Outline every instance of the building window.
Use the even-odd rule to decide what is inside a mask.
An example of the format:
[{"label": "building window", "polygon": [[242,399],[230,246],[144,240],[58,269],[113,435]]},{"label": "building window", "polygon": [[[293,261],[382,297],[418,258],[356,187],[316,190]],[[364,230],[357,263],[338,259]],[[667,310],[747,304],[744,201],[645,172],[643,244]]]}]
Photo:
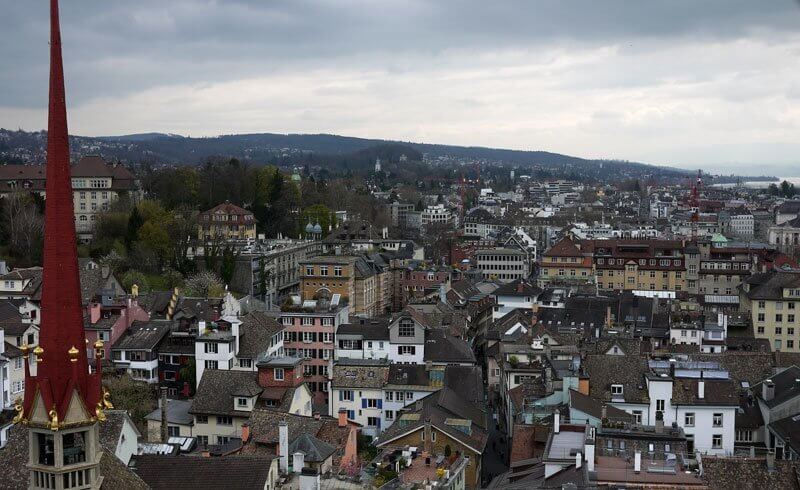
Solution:
[{"label": "building window", "polygon": [[753,431],[746,429],[736,429],[736,442],[753,442]]},{"label": "building window", "polygon": [[722,427],[723,425],[723,414],[721,413],[714,413],[713,416],[713,427]]},{"label": "building window", "polygon": [[243,368],[251,368],[252,366],[252,359],[248,358],[241,358],[243,359],[239,359],[239,366]]},{"label": "building window", "polygon": [[398,349],[398,354],[402,356],[405,355],[411,355],[411,356],[415,355],[415,346],[399,346]]},{"label": "building window", "polygon": [[403,337],[414,337],[414,322],[411,320],[407,320],[405,319],[400,321],[398,328],[398,336]]},{"label": "building window", "polygon": [[723,438],[722,434],[714,434],[712,437],[712,448],[715,449],[721,449],[722,447],[722,442]]},{"label": "building window", "polygon": [[783,315],[781,314],[776,314],[775,317],[775,322],[782,322],[783,320]]},{"label": "building window", "polygon": [[643,414],[641,410],[634,410],[632,413],[634,417],[635,423],[640,424],[642,423],[642,416]]},{"label": "building window", "polygon": [[757,316],[757,321],[760,322],[764,322],[765,320],[765,313],[758,313]]},{"label": "building window", "polygon": [[218,353],[218,344],[214,342],[207,342],[204,344],[205,348],[204,352],[207,353]]},{"label": "building window", "polygon": [[762,301],[758,301],[758,308],[760,309],[764,309],[766,305],[765,301],[761,300]]},{"label": "building window", "polygon": [[284,369],[282,368],[275,368],[274,371],[274,379],[277,381],[283,381],[284,379]]},{"label": "building window", "polygon": [[208,436],[197,436],[197,440],[199,445],[203,446],[207,446],[208,444]]},{"label": "building window", "polygon": [[661,399],[657,399],[659,400],[656,400],[656,411],[661,411],[662,413],[665,409],[665,400]]},{"label": "building window", "polygon": [[340,392],[339,390],[340,397],[340,401],[350,401],[350,402],[354,401],[354,391],[352,390],[341,390]]},{"label": "building window", "polygon": [[248,406],[248,402],[247,398],[242,397],[238,397],[237,400],[237,407],[242,407],[246,408]]},{"label": "building window", "polygon": [[611,392],[612,396],[622,396],[623,394],[623,385],[619,384],[612,384],[611,387]]},{"label": "building window", "polygon": [[204,364],[206,370],[207,369],[218,369],[218,362],[214,360],[206,360]]},{"label": "building window", "polygon": [[314,270],[313,266],[306,266],[305,269],[305,275],[309,276],[314,275]]},{"label": "building window", "polygon": [[386,410],[385,413],[385,418],[388,420],[393,420],[394,418],[394,412],[391,410]]},{"label": "building window", "polygon": [[695,414],[693,413],[686,413],[685,415],[684,426],[687,427],[694,427],[695,423]]},{"label": "building window", "polygon": [[218,425],[230,426],[234,424],[233,423],[232,417],[228,416],[216,416],[217,424]]}]

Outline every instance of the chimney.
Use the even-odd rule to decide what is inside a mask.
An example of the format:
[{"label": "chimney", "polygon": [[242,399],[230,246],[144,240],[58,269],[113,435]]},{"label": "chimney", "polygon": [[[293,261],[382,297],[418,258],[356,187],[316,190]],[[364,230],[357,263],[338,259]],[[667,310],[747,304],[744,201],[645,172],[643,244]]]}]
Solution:
[{"label": "chimney", "polygon": [[242,431],[241,435],[242,443],[246,443],[249,440],[250,436],[250,430],[249,423],[244,423],[242,426]]},{"label": "chimney", "polygon": [[641,453],[640,451],[636,451],[634,457],[634,472],[638,474],[639,473],[641,472]]},{"label": "chimney", "polygon": [[594,471],[595,459],[595,442],[594,438],[595,432],[594,428],[590,428],[590,437],[585,440],[584,447],[584,454],[585,460],[587,464],[587,469],[590,473]]},{"label": "chimney", "polygon": [[766,401],[771,401],[774,397],[775,387],[773,381],[770,379],[766,379],[762,384],[762,398]]},{"label": "chimney", "polygon": [[288,449],[289,445],[288,438],[288,427],[286,421],[282,420],[279,424],[279,447],[278,454],[280,458],[280,469],[284,474],[288,473],[288,456],[289,458]]},{"label": "chimney", "polygon": [[161,443],[167,443],[169,438],[168,434],[167,399],[167,387],[161,387],[160,410],[161,418],[160,431]]},{"label": "chimney", "polygon": [[705,398],[705,383],[702,379],[698,381],[698,399],[702,399],[701,400]]},{"label": "chimney", "polygon": [[523,291],[523,283],[520,279],[520,281],[517,285],[517,291],[518,293],[522,293]]},{"label": "chimney", "polygon": [[601,411],[601,420],[607,418],[607,406],[606,404],[602,404]]},{"label": "chimney", "polygon": [[560,413],[556,412],[554,415],[553,432],[557,434],[560,432]]},{"label": "chimney", "polygon": [[346,409],[339,409],[338,414],[338,427],[343,427],[347,426],[348,421],[347,418],[347,413]]},{"label": "chimney", "polygon": [[575,456],[575,465],[576,469],[580,469],[582,465],[582,462],[583,458],[581,452],[577,452]]},{"label": "chimney", "polygon": [[316,420],[320,420],[321,416],[322,415],[318,412],[314,412],[313,415],[314,419]]},{"label": "chimney", "polygon": [[670,377],[674,379],[675,378],[676,360],[671,358],[670,360],[669,358],[669,373]]},{"label": "chimney", "polygon": [[293,473],[300,473],[304,467],[304,453],[299,451],[293,453]]},{"label": "chimney", "polygon": [[774,449],[769,449],[766,455],[766,461],[768,472],[773,473],[775,470],[775,453]]},{"label": "chimney", "polygon": [[605,324],[606,322],[606,327],[611,327],[612,325],[612,311],[611,306],[607,306],[606,311],[606,319]]},{"label": "chimney", "polygon": [[660,418],[657,413],[655,424],[655,432],[658,434],[662,434],[664,431],[664,427],[663,414]]}]

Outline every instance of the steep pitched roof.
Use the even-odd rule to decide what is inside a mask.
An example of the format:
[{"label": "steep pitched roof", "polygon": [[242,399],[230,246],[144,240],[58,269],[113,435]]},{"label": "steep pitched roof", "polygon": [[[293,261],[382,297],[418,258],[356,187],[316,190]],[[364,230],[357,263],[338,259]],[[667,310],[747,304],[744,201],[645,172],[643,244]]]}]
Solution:
[{"label": "steep pitched roof", "polygon": [[231,490],[262,490],[268,482],[273,457],[265,456],[233,456],[208,458],[180,456],[142,455],[134,457],[132,466],[137,475],[155,490],[209,490],[223,488]]},{"label": "steep pitched roof", "polygon": [[252,397],[257,396],[264,390],[257,382],[257,372],[216,370],[211,369],[204,371],[194,397],[189,413],[193,414],[226,415],[242,417],[247,417],[248,412],[234,410],[234,396]]}]

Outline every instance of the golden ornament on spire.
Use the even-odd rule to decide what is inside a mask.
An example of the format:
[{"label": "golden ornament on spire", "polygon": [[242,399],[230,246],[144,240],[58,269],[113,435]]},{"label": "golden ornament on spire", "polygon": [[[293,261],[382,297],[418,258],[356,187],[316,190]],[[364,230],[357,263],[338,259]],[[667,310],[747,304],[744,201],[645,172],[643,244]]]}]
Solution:
[{"label": "golden ornament on spire", "polygon": [[103,401],[97,402],[95,414],[98,421],[102,422],[106,421],[106,416],[103,410]]},{"label": "golden ornament on spire", "polygon": [[43,361],[42,356],[44,352],[44,349],[40,346],[36,346],[33,350],[33,355],[34,353],[35,357],[37,363],[41,363]]},{"label": "golden ornament on spire", "polygon": [[30,347],[27,343],[23,343],[20,349],[23,355],[23,359],[28,359],[30,350]]},{"label": "golden ornament on spire", "polygon": [[79,351],[78,350],[75,346],[72,346],[68,351],[69,357],[71,362],[77,362],[78,358]]},{"label": "golden ornament on spire", "polygon": [[107,389],[103,388],[102,402],[105,409],[108,410],[115,408],[110,400],[110,394]]},{"label": "golden ornament on spire", "polygon": [[57,431],[58,431],[60,427],[58,415],[54,404],[53,409],[51,409],[48,414],[50,421],[50,430]]},{"label": "golden ornament on spire", "polygon": [[93,346],[95,350],[95,351],[99,351],[103,350],[104,346],[104,342],[100,339],[99,338],[94,342]]},{"label": "golden ornament on spire", "polygon": [[24,418],[24,409],[22,404],[21,399],[17,398],[15,401],[14,411],[15,409],[16,414],[12,421],[13,424],[17,424],[21,422],[24,423],[27,421]]}]

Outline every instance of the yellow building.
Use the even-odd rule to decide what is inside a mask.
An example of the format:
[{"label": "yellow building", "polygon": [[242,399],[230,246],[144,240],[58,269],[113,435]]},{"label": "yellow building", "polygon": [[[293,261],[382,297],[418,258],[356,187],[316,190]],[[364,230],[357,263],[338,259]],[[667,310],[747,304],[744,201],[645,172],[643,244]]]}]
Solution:
[{"label": "yellow building", "polygon": [[539,279],[540,283],[559,282],[588,282],[593,279],[592,254],[582,249],[582,244],[567,237],[559,241],[543,254]]},{"label": "yellow building", "polygon": [[631,239],[611,239],[607,240],[595,240],[584,243],[584,248],[592,250],[597,285],[599,290],[612,291],[668,291],[673,292],[686,291],[686,264],[684,259],[682,242],[669,240]]},{"label": "yellow building", "polygon": [[767,339],[774,351],[793,352],[800,352],[800,322],[798,322],[798,311],[800,303],[800,272],[772,272],[750,276],[742,285],[740,292],[740,311],[750,311],[754,336],[761,339]]},{"label": "yellow building", "polygon": [[198,217],[198,239],[202,240],[223,239],[256,239],[256,222],[253,213],[228,202],[226,202],[202,213]]}]

